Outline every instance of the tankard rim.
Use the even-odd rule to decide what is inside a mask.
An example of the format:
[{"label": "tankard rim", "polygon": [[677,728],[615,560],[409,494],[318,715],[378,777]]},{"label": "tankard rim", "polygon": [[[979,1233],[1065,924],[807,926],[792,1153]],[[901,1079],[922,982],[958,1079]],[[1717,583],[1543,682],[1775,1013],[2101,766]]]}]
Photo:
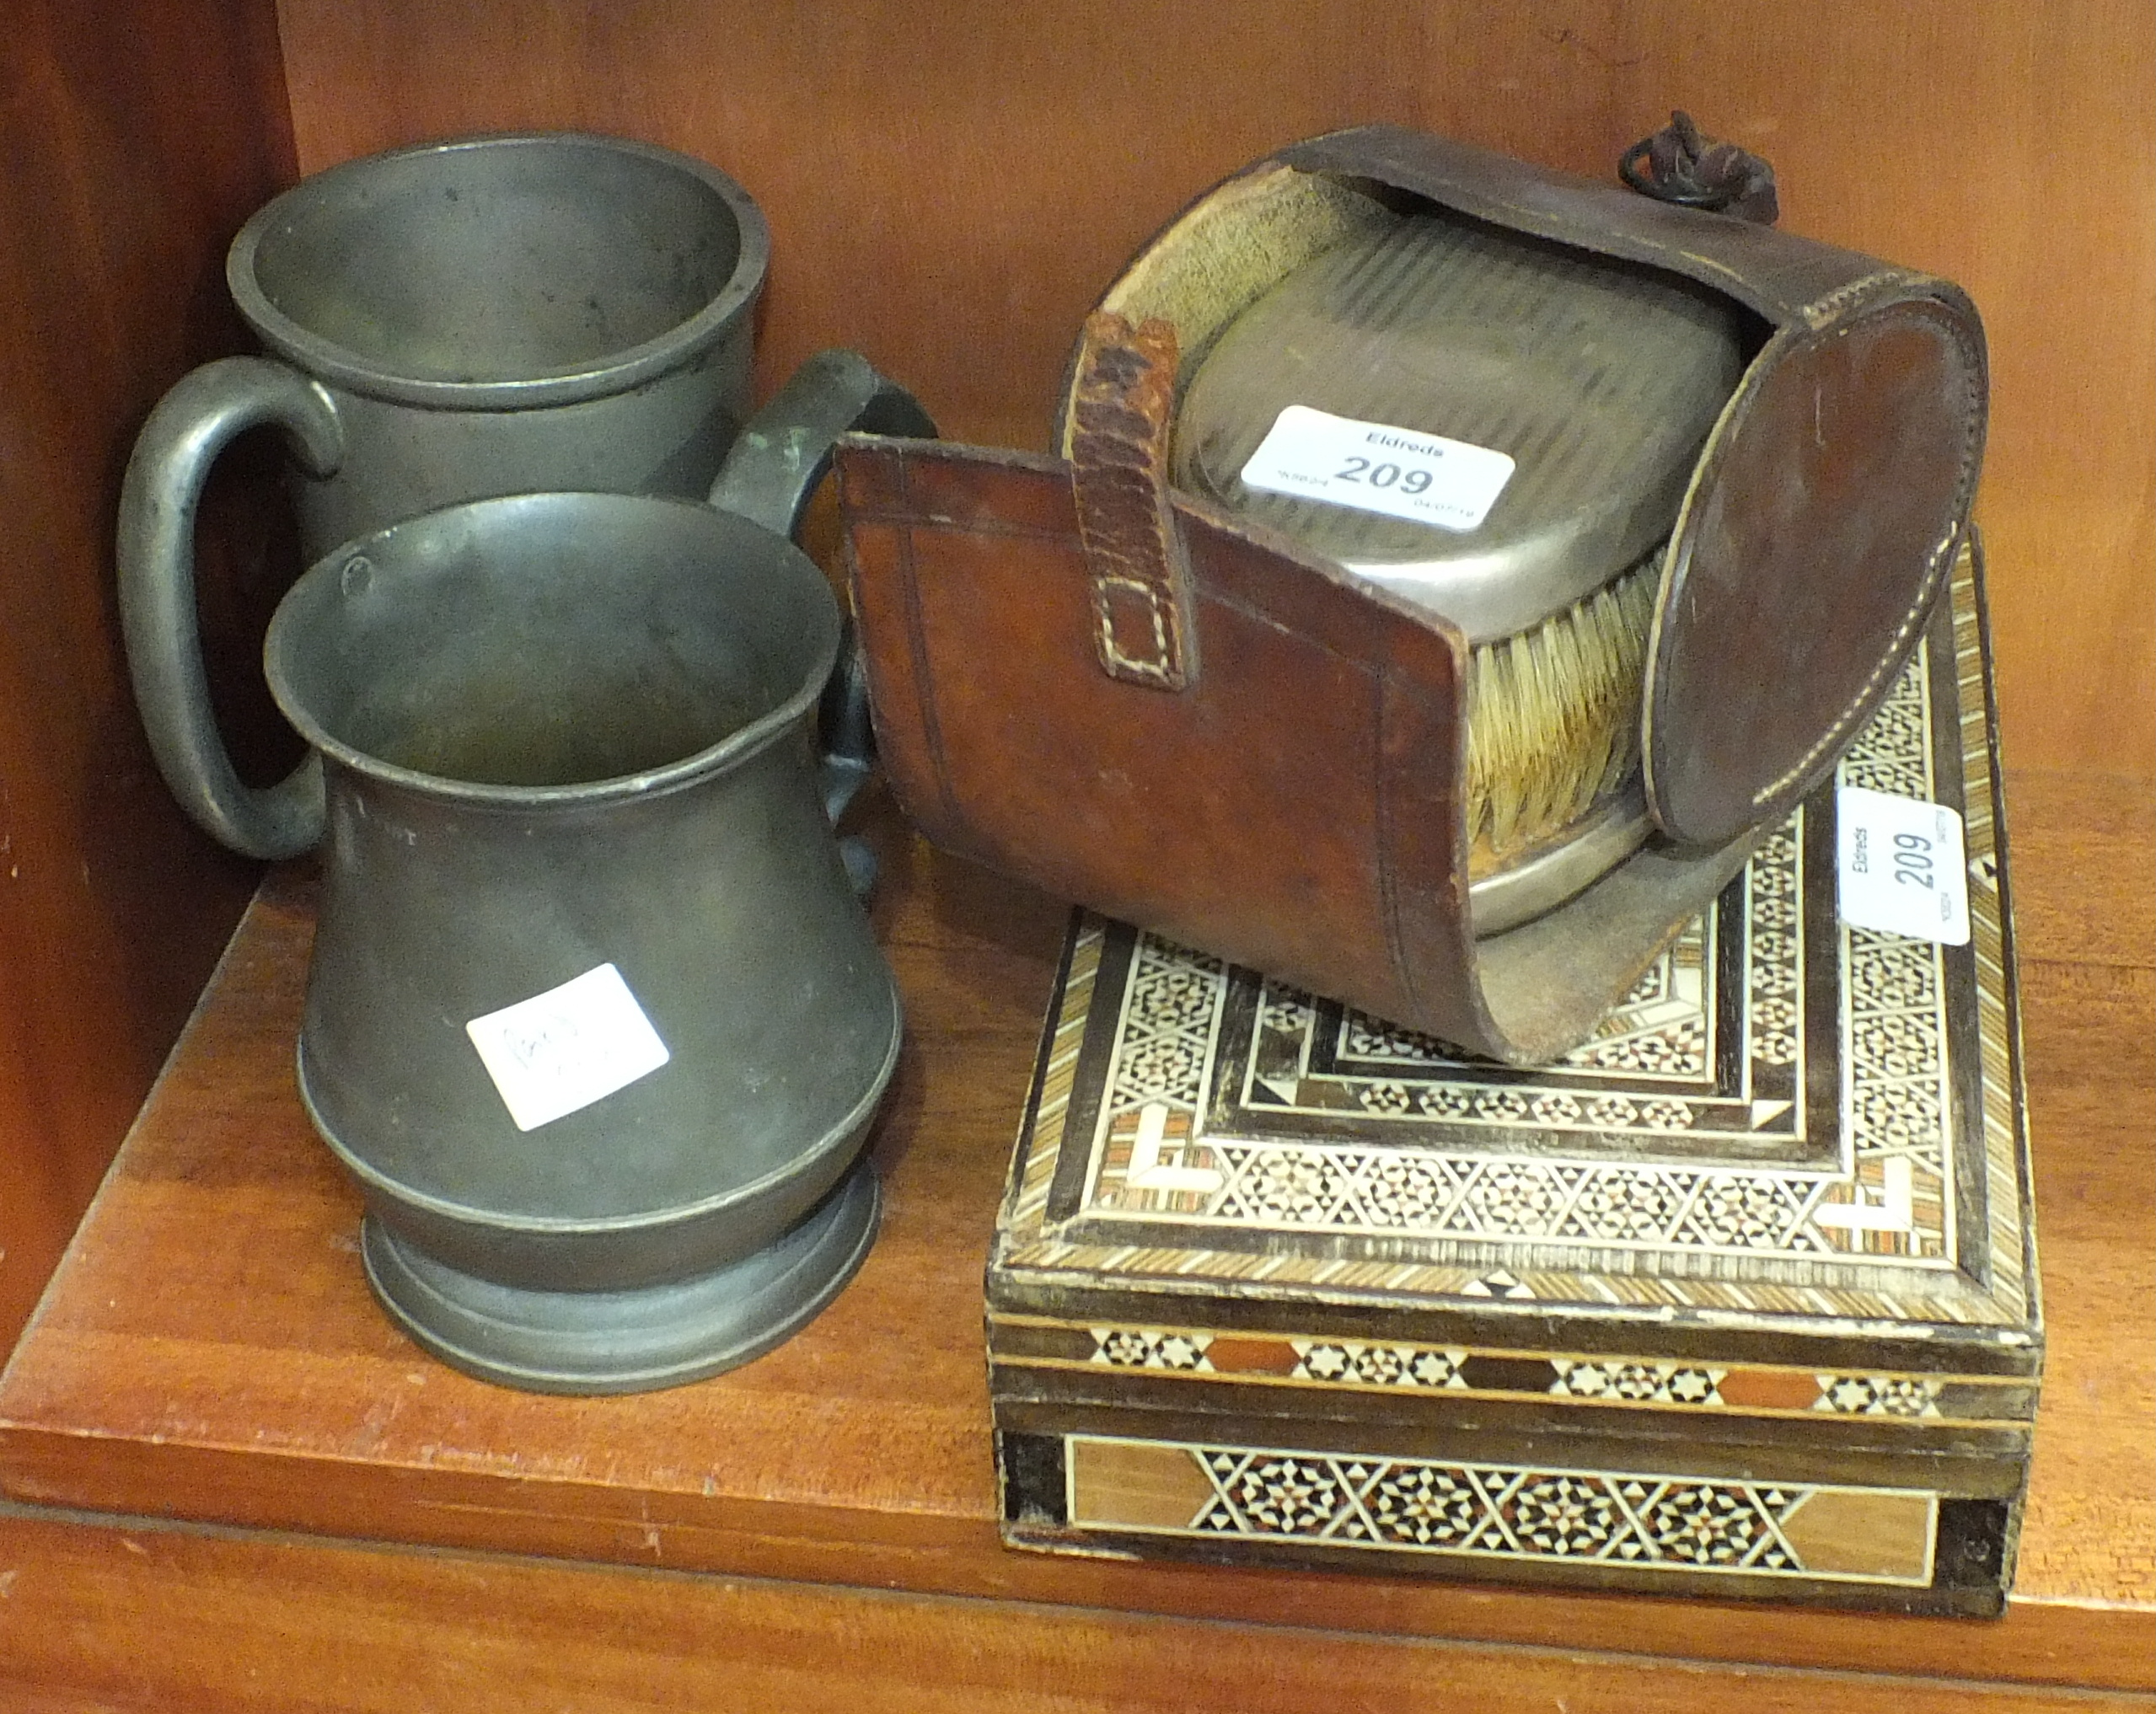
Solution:
[{"label": "tankard rim", "polygon": [[[837,661],[843,629],[837,599],[814,561],[791,542],[735,513],[681,497],[564,491],[492,497],[436,509],[332,549],[296,580],[273,615],[264,641],[263,662],[273,698],[299,736],[328,761],[374,780],[472,810],[518,813],[584,809],[684,790],[739,766],[779,742],[813,715]],[[426,533],[508,537],[519,514],[541,523],[552,513],[571,522],[609,522],[623,535],[649,532],[662,519],[707,540],[712,558],[750,552],[764,557],[755,575],[791,579],[807,603],[816,633],[792,688],[770,707],[710,743],[660,764],[628,773],[548,785],[520,785],[455,778],[390,761],[331,731],[293,684],[288,664],[303,611],[358,567],[371,576],[375,559]]]},{"label": "tankard rim", "polygon": [[[307,176],[256,211],[239,231],[227,253],[226,276],[232,299],[256,334],[274,352],[314,375],[358,394],[394,403],[447,410],[517,410],[567,404],[615,394],[658,379],[703,357],[752,308],[768,272],[770,244],[765,217],[745,188],[721,169],[682,152],[630,138],[573,130],[491,132],[426,142],[351,158]],[[590,151],[637,158],[692,178],[721,200],[734,222],[738,247],[733,271],[714,295],[696,312],[655,335],[609,353],[600,361],[576,364],[537,376],[464,380],[404,374],[300,322],[273,302],[258,278],[257,264],[265,241],[302,216],[321,208],[357,182],[413,160],[484,150],[528,147]]]}]

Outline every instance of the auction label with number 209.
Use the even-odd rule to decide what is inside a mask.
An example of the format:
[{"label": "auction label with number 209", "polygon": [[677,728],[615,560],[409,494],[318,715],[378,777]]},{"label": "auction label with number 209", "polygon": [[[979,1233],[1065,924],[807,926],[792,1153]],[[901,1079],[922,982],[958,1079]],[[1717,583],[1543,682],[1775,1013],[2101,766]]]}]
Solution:
[{"label": "auction label with number 209", "polygon": [[1482,524],[1513,473],[1516,462],[1507,453],[1430,434],[1336,416],[1306,406],[1291,405],[1284,408],[1240,474],[1246,486],[1337,504],[1461,532],[1472,531]]},{"label": "auction label with number 209", "polygon": [[1950,806],[1846,785],[1837,791],[1839,909],[1843,920],[1854,925],[1960,946],[1971,939],[1962,817]]}]

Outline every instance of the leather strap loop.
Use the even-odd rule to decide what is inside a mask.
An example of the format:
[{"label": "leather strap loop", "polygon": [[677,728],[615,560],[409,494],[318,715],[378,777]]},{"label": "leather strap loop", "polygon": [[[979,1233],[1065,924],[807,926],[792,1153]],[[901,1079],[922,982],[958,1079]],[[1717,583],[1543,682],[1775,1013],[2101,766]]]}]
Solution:
[{"label": "leather strap loop", "polygon": [[1197,680],[1197,661],[1191,620],[1190,577],[1169,498],[1166,470],[1177,361],[1176,333],[1166,321],[1150,319],[1134,328],[1121,315],[1102,311],[1089,317],[1084,330],[1074,390],[1073,484],[1079,534],[1091,585],[1096,647],[1102,671],[1117,679],[1161,689],[1183,691]]}]

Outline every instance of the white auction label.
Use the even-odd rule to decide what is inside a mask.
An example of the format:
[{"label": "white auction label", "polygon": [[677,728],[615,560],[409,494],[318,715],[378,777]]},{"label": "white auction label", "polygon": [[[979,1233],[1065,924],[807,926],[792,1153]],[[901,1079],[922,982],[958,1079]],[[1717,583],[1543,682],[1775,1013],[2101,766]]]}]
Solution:
[{"label": "white auction label", "polygon": [[1970,940],[1967,880],[1962,818],[1950,806],[1845,785],[1837,790],[1839,911],[1843,920],[1855,926],[1960,946]]},{"label": "white auction label", "polygon": [[609,961],[544,993],[469,1021],[465,1029],[518,1128],[527,1132],[584,1108],[667,1064],[670,1053],[615,966]]},{"label": "white auction label", "polygon": [[1337,416],[1305,405],[1285,407],[1241,472],[1242,481],[1251,488],[1309,498],[1462,532],[1480,527],[1514,472],[1516,462],[1507,453],[1430,434]]}]

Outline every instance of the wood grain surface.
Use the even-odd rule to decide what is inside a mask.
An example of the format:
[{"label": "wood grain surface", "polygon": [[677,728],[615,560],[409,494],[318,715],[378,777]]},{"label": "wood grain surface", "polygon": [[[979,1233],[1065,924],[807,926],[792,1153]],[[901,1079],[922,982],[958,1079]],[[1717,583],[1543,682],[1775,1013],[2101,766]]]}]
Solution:
[{"label": "wood grain surface", "polygon": [[[238,222],[294,174],[270,0],[24,0],[0,27],[0,1348],[13,1342],[254,886],[257,867],[228,856],[185,822],[153,769],[126,683],[116,615],[111,544],[119,483],[133,435],[159,394],[193,364],[247,345],[223,288],[222,253]],[[293,562],[278,560],[274,447],[251,447],[221,478],[205,505],[201,608],[216,690],[225,693],[248,756],[274,716],[255,662],[261,625]]]},{"label": "wood grain surface", "polygon": [[2012,1685],[1653,1660],[1636,1652],[1456,1642],[1316,1629],[1288,1610],[1264,1627],[1124,1615],[1100,1610],[708,1577],[117,1525],[88,1528],[0,1513],[0,1704],[14,1714],[350,1711],[350,1714],[529,1714],[539,1709],[603,1714],[786,1710],[790,1714],[1332,1714],[1367,1709],[1498,1714],[2069,1714],[2146,1704],[2143,1698]]},{"label": "wood grain surface", "polygon": [[1920,6],[1878,0],[1809,8],[1742,0],[1706,12],[1674,0],[1534,0],[1499,8],[1445,0],[1377,6],[1270,0],[1070,0],[1054,8],[960,0],[931,7],[874,0],[836,9],[682,0],[279,0],[298,147],[305,169],[424,137],[523,126],[578,126],[635,134],[708,158],[741,178],[771,217],[774,255],[759,366],[767,388],[818,345],[855,343],[913,387],[956,435],[1038,448],[1067,353],[1093,297],[1151,230],[1225,173],[1294,138],[1376,119],[1420,126],[1599,177],[1676,105],[1776,163],[1786,228],[1955,278],[1974,294],[1991,335],[1995,411],[1984,495],[2006,753],[2013,764],[2156,775],[2156,11],[2142,0],[1964,0]]},{"label": "wood grain surface", "polygon": [[[744,1370],[678,1391],[606,1401],[523,1396],[464,1379],[421,1357],[374,1310],[353,1253],[356,1202],[308,1132],[291,1089],[290,1057],[310,922],[303,871],[273,875],[0,1386],[0,1473],[22,1502],[968,1599],[1361,1632],[1397,1638],[2116,1690],[2156,1688],[2156,1303],[2149,1223],[2156,1090],[2145,1045],[2156,1015],[2156,929],[2143,882],[2156,853],[2156,815],[2104,780],[2021,775],[2009,787],[2042,1256],[2051,1342],[2019,1579],[2009,1616],[1995,1624],[1743,1610],[1666,1599],[1542,1594],[1386,1577],[1239,1571],[1016,1554],[997,1545],[980,1333],[982,1259],[1063,923],[1059,904],[926,849],[881,807],[869,819],[886,861],[877,920],[908,1001],[909,1042],[876,1144],[890,1194],[885,1229],[858,1280],[802,1336]],[[356,1592],[385,1577],[430,1612],[423,1577],[348,1557]],[[1001,1617],[984,1621],[1016,1659],[1061,1632]],[[1291,1651],[1266,1647],[1262,1679],[1302,1682]],[[1135,1619],[1085,1618],[1118,1637],[1154,1635]],[[520,1567],[534,1591],[558,1574]]]}]

